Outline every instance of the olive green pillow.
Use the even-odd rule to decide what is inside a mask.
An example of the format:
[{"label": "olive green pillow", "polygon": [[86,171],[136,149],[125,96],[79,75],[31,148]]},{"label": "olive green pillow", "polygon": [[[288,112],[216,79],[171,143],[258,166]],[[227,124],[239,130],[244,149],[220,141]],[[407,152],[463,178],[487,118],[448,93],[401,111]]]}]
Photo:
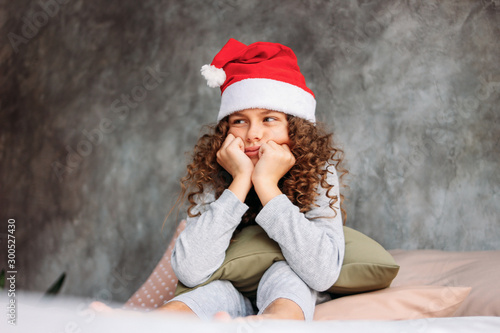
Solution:
[{"label": "olive green pillow", "polygon": [[353,294],[381,289],[389,287],[392,281],[397,275],[399,268],[391,254],[384,249],[379,243],[360,232],[348,227],[344,226],[345,246],[344,260],[338,280],[334,284],[328,291],[335,294]]},{"label": "olive green pillow", "polygon": [[[215,280],[221,279],[231,281],[236,288],[246,296],[253,296],[263,274],[273,263],[284,259],[279,246],[275,241],[271,240],[260,226],[255,225],[245,228],[234,237],[227,250],[224,262],[205,283],[191,289],[179,282],[176,289],[175,295],[179,295]],[[388,287],[397,274],[399,267],[389,253],[378,243],[360,232],[344,226],[344,233],[346,246],[344,260],[339,278],[328,291],[337,294],[352,294],[380,289]]]}]

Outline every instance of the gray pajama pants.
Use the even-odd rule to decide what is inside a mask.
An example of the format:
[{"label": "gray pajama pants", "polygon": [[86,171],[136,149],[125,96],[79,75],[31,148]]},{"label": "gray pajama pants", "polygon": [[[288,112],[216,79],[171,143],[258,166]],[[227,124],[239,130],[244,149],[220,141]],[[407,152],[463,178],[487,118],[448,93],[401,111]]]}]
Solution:
[{"label": "gray pajama pants", "polygon": [[[293,271],[285,261],[280,261],[273,264],[265,273],[261,279],[258,286],[256,304],[260,314],[275,300],[279,298],[285,298],[293,301],[300,306],[304,314],[305,320],[309,321],[313,319],[314,310],[316,302],[317,292],[309,288]],[[229,313],[232,318],[238,317],[242,317],[255,314],[250,300],[242,295],[228,280],[215,280],[206,285],[189,292],[180,295],[171,300],[183,302],[200,318],[206,320],[212,319],[213,315],[220,311],[225,311]]]}]

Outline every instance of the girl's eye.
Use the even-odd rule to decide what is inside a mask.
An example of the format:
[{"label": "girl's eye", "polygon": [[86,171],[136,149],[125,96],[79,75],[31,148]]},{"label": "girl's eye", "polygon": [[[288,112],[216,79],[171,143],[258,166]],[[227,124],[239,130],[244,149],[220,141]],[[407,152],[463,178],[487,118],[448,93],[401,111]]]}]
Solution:
[{"label": "girl's eye", "polygon": [[236,119],[232,121],[232,124],[243,124],[244,122],[244,120],[242,119]]},{"label": "girl's eye", "polygon": [[264,120],[264,122],[271,122],[276,120],[276,118],[272,117],[266,117]]}]

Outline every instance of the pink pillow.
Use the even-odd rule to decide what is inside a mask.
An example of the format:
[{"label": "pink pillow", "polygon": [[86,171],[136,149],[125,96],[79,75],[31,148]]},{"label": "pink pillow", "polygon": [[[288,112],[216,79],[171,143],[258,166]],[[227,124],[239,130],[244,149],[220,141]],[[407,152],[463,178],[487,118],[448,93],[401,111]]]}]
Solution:
[{"label": "pink pillow", "polygon": [[433,250],[393,250],[389,251],[400,266],[399,273],[393,281],[391,286],[424,285],[468,286],[472,287],[470,294],[457,311],[454,316],[500,316],[500,265],[500,251],[457,252]]},{"label": "pink pillow", "polygon": [[406,320],[413,319],[452,316],[470,292],[471,288],[465,287],[423,286],[409,286],[405,287],[392,287],[372,292],[342,297],[317,305],[314,316],[314,320]]},{"label": "pink pillow", "polygon": [[162,305],[174,297],[174,293],[177,285],[178,280],[173,271],[171,265],[171,256],[175,242],[181,232],[185,227],[186,221],[182,219],[166,251],[161,259],[148,279],[123,306],[124,309],[139,310],[149,311]]}]

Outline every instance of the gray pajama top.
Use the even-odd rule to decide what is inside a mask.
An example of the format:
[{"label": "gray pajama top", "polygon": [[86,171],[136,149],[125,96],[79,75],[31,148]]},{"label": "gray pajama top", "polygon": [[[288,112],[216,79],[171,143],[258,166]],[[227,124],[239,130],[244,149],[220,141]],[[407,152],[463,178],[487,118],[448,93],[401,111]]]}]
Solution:
[{"label": "gray pajama top", "polygon": [[[293,271],[313,290],[324,291],[331,287],[338,278],[344,257],[345,244],[342,225],[342,218],[338,201],[335,205],[335,211],[328,206],[329,199],[326,195],[326,190],[318,184],[316,204],[309,212],[303,213],[283,194],[274,198],[265,205],[256,217],[256,223],[266,231],[270,238],[278,243],[285,259]],[[179,280],[187,287],[193,287],[206,281],[222,264],[232,236],[248,206],[240,201],[230,190],[226,189],[216,201],[212,193],[205,194],[196,208],[202,215],[192,218],[188,217],[186,227],[177,240],[172,253],[171,265]],[[330,166],[327,181],[334,186],[330,191],[339,197],[339,182],[335,168]]]}]

